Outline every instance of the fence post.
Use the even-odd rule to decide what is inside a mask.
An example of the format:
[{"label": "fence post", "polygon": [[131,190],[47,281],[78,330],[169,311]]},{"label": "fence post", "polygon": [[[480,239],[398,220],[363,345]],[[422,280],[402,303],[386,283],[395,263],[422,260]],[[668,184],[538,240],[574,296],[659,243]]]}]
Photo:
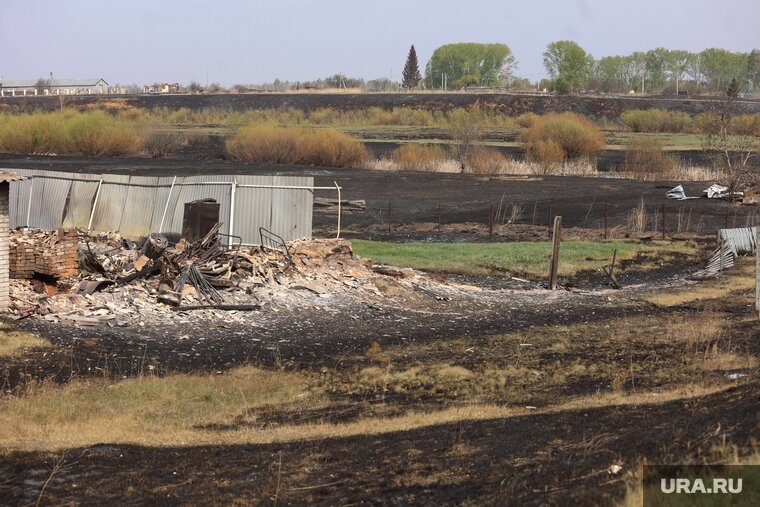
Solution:
[{"label": "fence post", "polygon": [[337,190],[338,207],[337,220],[337,230],[336,239],[340,238],[341,222],[341,215],[342,211],[341,204],[341,189],[338,185],[336,181],[333,182]]},{"label": "fence post", "polygon": [[440,203],[437,208],[437,212],[438,230],[438,236],[440,239],[441,235],[441,208]]},{"label": "fence post", "polygon": [[491,205],[489,209],[489,222],[488,220],[489,227],[489,241],[493,240],[492,239],[493,234],[494,220],[493,205]]},{"label": "fence post", "polygon": [[390,238],[392,234],[391,215],[391,201],[389,201],[388,204],[388,237]]},{"label": "fence post", "polygon": [[605,203],[604,214],[604,240],[608,239],[608,203]]},{"label": "fence post", "polygon": [[552,245],[552,249],[550,267],[550,271],[549,290],[556,290],[557,284],[558,267],[561,237],[562,219],[561,215],[554,218]]},{"label": "fence post", "polygon": [[666,208],[664,204],[662,206],[662,240],[666,240]]},{"label": "fence post", "polygon": [[[760,240],[760,227],[758,227],[756,231],[755,253],[756,255],[756,292],[755,307],[756,311],[760,312],[760,243],[757,241]],[[760,318],[760,313],[758,315]]]},{"label": "fence post", "polygon": [[[236,195],[237,179],[235,175],[231,184],[230,201],[229,226],[228,235],[234,235],[234,217],[236,201]],[[269,220],[271,221],[271,216]],[[271,222],[270,226],[271,229]]]},{"label": "fence post", "polygon": [[[89,220],[87,229],[90,230],[92,229],[92,224],[94,217],[95,211],[97,206],[102,185],[104,179],[100,179],[98,185],[94,199],[92,208]],[[31,191],[30,193],[30,202],[31,200]]]}]

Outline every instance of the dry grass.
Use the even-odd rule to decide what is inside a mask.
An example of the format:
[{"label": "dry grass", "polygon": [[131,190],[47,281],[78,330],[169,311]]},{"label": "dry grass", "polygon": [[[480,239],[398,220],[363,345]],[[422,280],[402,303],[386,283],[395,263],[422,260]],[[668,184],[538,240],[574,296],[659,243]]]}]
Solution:
[{"label": "dry grass", "polygon": [[390,160],[397,166],[399,170],[411,170],[435,172],[440,168],[442,164],[446,159],[446,152],[441,146],[424,144],[409,143],[399,146],[392,154]]},{"label": "dry grass", "polygon": [[49,342],[31,334],[25,332],[14,330],[6,324],[0,324],[0,356],[7,356],[14,355],[30,348],[49,346]]},{"label": "dry grass", "polygon": [[143,150],[140,138],[134,126],[129,122],[117,118],[103,111],[80,112],[73,110],[64,110],[50,113],[39,113],[18,116],[10,115],[0,115],[0,152],[18,154],[79,154],[91,156],[115,156],[138,153]]},{"label": "dry grass", "polygon": [[[406,170],[391,159],[376,159],[364,162],[361,167],[368,170],[386,171],[391,172]],[[443,173],[461,173],[461,165],[458,161],[451,159],[443,159],[431,170],[432,172]]]},{"label": "dry grass", "polygon": [[153,130],[149,130],[143,136],[143,145],[146,152],[154,158],[162,158],[181,149],[182,146],[188,144],[186,137],[176,132],[166,132]]},{"label": "dry grass", "polygon": [[[0,403],[0,447],[6,450],[41,450],[52,451],[107,442],[159,446],[215,445],[282,442],[379,434],[467,420],[473,421],[605,406],[657,403],[714,393],[720,388],[692,386],[654,392],[596,394],[577,398],[540,410],[517,408],[478,403],[432,411],[410,411],[398,417],[371,417],[344,424],[315,423],[309,424],[258,427],[246,426],[224,431],[205,429],[202,425],[231,423],[248,409],[274,404],[297,411],[323,407],[328,402],[305,386],[306,378],[293,373],[265,372],[251,368],[242,368],[223,375],[180,375],[161,379],[157,378],[132,379],[118,383],[94,382],[77,382],[64,386],[44,385],[18,398],[5,398]],[[439,377],[454,383],[470,377],[467,369],[441,365],[437,370]]]},{"label": "dry grass", "polygon": [[240,129],[234,137],[227,141],[227,151],[232,158],[247,161],[286,164],[314,165],[328,167],[359,167],[369,159],[368,153],[361,142],[343,133],[331,129],[315,130],[300,128],[286,128],[262,124],[253,124]]},{"label": "dry grass", "polygon": [[510,164],[511,158],[504,155],[501,151],[492,148],[478,147],[470,157],[467,165],[467,169],[469,173],[484,175],[505,174],[505,170]]},{"label": "dry grass", "polygon": [[739,260],[735,267],[724,272],[719,276],[710,280],[693,285],[685,286],[681,288],[654,293],[646,296],[646,300],[659,306],[666,307],[678,306],[701,300],[717,299],[725,297],[734,292],[754,289],[755,285],[754,275],[755,271],[753,259]]}]

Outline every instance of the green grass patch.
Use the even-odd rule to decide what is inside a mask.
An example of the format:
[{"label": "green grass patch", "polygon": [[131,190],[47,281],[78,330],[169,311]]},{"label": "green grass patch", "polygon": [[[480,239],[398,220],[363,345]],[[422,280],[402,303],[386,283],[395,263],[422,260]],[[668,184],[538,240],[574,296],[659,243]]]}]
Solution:
[{"label": "green grass patch", "polygon": [[[352,240],[354,252],[363,257],[371,258],[373,262],[434,272],[474,275],[491,274],[495,272],[523,273],[528,275],[545,276],[548,270],[551,246],[550,242],[470,243],[395,243],[359,240]],[[668,252],[693,253],[697,249],[693,245],[686,243],[655,242],[644,244],[633,242],[614,241],[606,242],[568,241],[561,244],[559,273],[564,276],[571,276],[582,270],[599,268],[610,261],[616,249],[618,261],[632,258],[639,252]]]},{"label": "green grass patch", "polygon": [[2,324],[0,327],[0,356],[8,356],[17,354],[28,348],[49,346],[50,343],[34,335],[24,332],[11,329],[8,325]]}]

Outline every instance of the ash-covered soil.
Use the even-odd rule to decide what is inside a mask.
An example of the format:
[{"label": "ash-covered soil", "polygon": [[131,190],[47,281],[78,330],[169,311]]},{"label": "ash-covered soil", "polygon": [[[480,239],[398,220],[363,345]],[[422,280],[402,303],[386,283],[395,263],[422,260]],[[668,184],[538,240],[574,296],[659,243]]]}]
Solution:
[{"label": "ash-covered soil", "polygon": [[[573,111],[590,117],[616,119],[625,110],[656,108],[683,111],[693,114],[712,110],[715,101],[710,97],[697,97],[652,96],[640,97],[618,96],[560,96],[529,94],[457,93],[364,93],[360,94],[300,93],[254,93],[250,94],[179,94],[122,96],[79,96],[67,98],[67,106],[84,107],[99,102],[120,102],[140,108],[166,107],[170,109],[187,108],[193,110],[207,108],[215,108],[235,110],[291,108],[309,110],[325,107],[346,110],[380,107],[384,108],[407,107],[441,110],[478,105],[483,108],[514,116],[529,112],[540,114],[551,112]],[[0,104],[6,109],[15,111],[54,110],[61,107],[58,97],[41,97],[1,97]],[[736,105],[744,112],[760,112],[760,100],[739,100]]]},{"label": "ash-covered soil", "polygon": [[[624,236],[631,211],[639,207],[643,200],[651,227],[660,230],[663,205],[666,213],[666,231],[670,236],[688,233],[711,234],[723,227],[742,227],[756,223],[757,207],[739,205],[716,199],[668,200],[664,194],[675,185],[682,183],[687,196],[700,196],[709,183],[695,182],[651,182],[595,177],[486,176],[419,172],[393,172],[245,163],[214,159],[198,160],[191,159],[103,158],[36,156],[23,157],[0,155],[0,166],[11,169],[20,168],[72,172],[156,175],[270,174],[314,177],[315,186],[333,186],[336,181],[342,188],[342,199],[366,201],[366,209],[354,211],[344,210],[342,217],[342,233],[347,238],[406,240],[437,240],[439,217],[444,240],[473,241],[488,239],[489,213],[499,214],[497,225],[505,224],[514,205],[521,209],[516,226],[548,226],[551,216],[562,215],[564,228],[577,227],[602,232],[606,212],[609,231],[616,237]],[[315,208],[313,222],[316,236],[329,237],[335,234],[336,210]],[[508,226],[498,229],[496,240],[507,239]],[[314,196],[336,198],[334,191],[319,191]],[[468,230],[461,230],[465,224],[481,224]],[[660,220],[652,221],[656,213]]]}]

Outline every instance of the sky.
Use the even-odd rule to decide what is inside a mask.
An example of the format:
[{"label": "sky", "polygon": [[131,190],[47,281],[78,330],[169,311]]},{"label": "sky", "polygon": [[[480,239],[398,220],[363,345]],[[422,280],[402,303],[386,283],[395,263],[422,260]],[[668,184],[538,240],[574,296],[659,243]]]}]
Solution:
[{"label": "sky", "polygon": [[422,72],[433,51],[442,44],[461,42],[507,43],[519,62],[515,74],[535,81],[545,76],[541,55],[550,41],[572,39],[597,58],[662,47],[695,51],[713,47],[746,52],[760,45],[760,0],[459,0],[264,0],[123,0],[115,3],[107,0],[0,0],[0,78],[11,80],[53,76],[57,78],[103,78],[110,84],[150,84],[156,82],[243,84],[270,82],[274,80],[306,81],[339,73],[368,80],[383,77],[399,80],[410,45],[415,44]]}]

